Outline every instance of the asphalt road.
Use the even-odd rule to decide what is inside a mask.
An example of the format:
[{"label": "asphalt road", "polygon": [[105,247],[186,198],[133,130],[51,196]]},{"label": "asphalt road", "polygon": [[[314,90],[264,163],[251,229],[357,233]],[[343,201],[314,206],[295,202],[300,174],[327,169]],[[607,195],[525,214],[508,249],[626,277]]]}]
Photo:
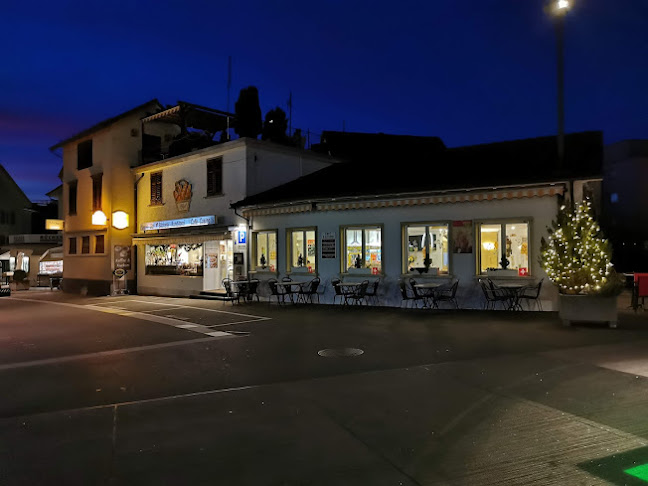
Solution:
[{"label": "asphalt road", "polygon": [[[135,296],[88,299],[57,293],[31,291],[0,299],[0,384],[3,391],[0,410],[0,484],[222,484],[226,485],[549,484],[648,484],[627,471],[648,462],[648,355],[648,320],[644,314],[622,313],[618,330],[596,326],[562,327],[554,313],[438,312],[316,306],[281,308],[266,303],[241,305],[208,301]],[[339,356],[346,349],[362,350],[357,356]],[[332,349],[339,355],[325,358],[317,352]]]}]

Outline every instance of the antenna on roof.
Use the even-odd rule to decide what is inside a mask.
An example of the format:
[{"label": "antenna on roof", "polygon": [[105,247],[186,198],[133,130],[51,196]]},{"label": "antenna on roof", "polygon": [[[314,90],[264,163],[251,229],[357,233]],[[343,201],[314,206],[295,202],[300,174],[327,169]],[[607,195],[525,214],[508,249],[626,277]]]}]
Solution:
[{"label": "antenna on roof", "polygon": [[228,56],[228,66],[227,87],[227,112],[230,112],[230,101],[231,81],[231,56]]}]

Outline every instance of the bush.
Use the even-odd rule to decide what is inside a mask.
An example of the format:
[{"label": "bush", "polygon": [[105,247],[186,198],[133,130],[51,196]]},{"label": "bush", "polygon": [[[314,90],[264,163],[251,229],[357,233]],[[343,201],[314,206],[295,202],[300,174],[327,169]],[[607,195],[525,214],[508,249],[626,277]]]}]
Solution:
[{"label": "bush", "polygon": [[13,280],[17,282],[22,282],[27,279],[27,274],[25,271],[21,270],[16,270],[13,275]]}]

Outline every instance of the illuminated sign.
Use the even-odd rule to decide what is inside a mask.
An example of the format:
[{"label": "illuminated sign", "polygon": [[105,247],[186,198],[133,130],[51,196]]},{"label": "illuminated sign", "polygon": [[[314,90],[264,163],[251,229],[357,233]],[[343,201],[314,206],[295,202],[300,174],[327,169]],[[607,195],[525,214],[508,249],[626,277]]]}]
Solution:
[{"label": "illuminated sign", "polygon": [[116,211],[112,213],[112,226],[118,229],[126,229],[129,225],[129,216],[126,212],[122,211]]},{"label": "illuminated sign", "polygon": [[203,216],[199,217],[170,220],[151,222],[141,224],[141,229],[143,232],[155,230],[169,229],[189,227],[203,226],[216,224],[216,220],[215,216],[211,215],[209,216]]},{"label": "illuminated sign", "polygon": [[246,244],[246,231],[244,230],[239,230],[238,233],[238,238],[237,243],[240,244]]},{"label": "illuminated sign", "polygon": [[63,230],[64,228],[64,221],[59,219],[46,219],[45,224],[45,229],[48,230]]}]

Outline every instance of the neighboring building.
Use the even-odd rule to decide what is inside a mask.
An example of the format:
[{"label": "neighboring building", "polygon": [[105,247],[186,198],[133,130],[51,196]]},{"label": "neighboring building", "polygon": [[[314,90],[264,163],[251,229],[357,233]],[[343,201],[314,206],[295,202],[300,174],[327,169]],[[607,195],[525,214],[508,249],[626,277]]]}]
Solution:
[{"label": "neighboring building", "polygon": [[613,246],[613,260],[618,269],[627,272],[648,272],[648,225],[645,223],[648,219],[648,140],[626,140],[605,147],[603,192],[603,226]]},{"label": "neighboring building", "polygon": [[[600,191],[603,147],[602,132],[584,132],[566,136],[566,163],[558,168],[555,136],[448,149],[439,144],[435,147],[427,141],[412,150],[406,137],[384,136],[368,138],[384,147],[368,146],[365,159],[344,134],[344,145],[353,147],[353,153],[331,145],[336,136],[328,136],[325,151],[350,160],[235,203],[233,207],[249,218],[252,230],[251,269],[264,279],[287,274],[302,280],[317,275],[323,280],[329,298],[322,301],[332,301],[331,279],[359,280],[381,278],[380,295],[383,304],[396,306],[402,303],[397,281],[411,278],[444,282],[458,278],[460,299],[463,307],[480,307],[484,299],[476,279],[489,274],[528,283],[546,277],[539,263],[541,240],[571,186],[576,200],[588,195],[596,199]],[[541,294],[545,310],[551,310],[558,294],[546,279]],[[500,271],[503,253],[511,263],[507,272]],[[276,255],[273,269],[268,262],[267,253]]]},{"label": "neighboring building", "polygon": [[327,167],[333,162],[330,157],[274,143],[247,138],[243,138],[134,168],[133,173],[137,179],[137,211],[138,233],[132,237],[137,250],[138,293],[168,295],[191,295],[201,291],[222,289],[222,280],[227,277],[234,278],[246,274],[248,249],[247,221],[231,210],[231,203]]},{"label": "neighboring building", "polygon": [[[131,234],[135,232],[134,215],[134,188],[131,168],[139,164],[145,147],[141,119],[162,110],[162,105],[156,100],[152,100],[117,116],[104,121],[53,146],[50,150],[63,149],[62,192],[62,208],[64,223],[64,253],[63,286],[64,291],[98,294],[109,294],[113,285],[113,247],[131,248]],[[117,229],[112,226],[110,219],[115,211],[123,211],[130,215],[130,223],[122,229]],[[169,127],[160,128],[156,131],[148,130],[162,140],[167,136],[171,137],[180,130]],[[109,219],[108,224],[95,225],[92,220],[93,214],[100,209]],[[134,271],[125,275],[129,286],[134,287]]]},{"label": "neighboring building", "polygon": [[25,194],[2,165],[0,163],[0,194],[2,194],[2,202],[0,205],[0,248],[7,244],[9,235],[26,234],[31,232],[31,214],[29,210],[32,204]]}]

